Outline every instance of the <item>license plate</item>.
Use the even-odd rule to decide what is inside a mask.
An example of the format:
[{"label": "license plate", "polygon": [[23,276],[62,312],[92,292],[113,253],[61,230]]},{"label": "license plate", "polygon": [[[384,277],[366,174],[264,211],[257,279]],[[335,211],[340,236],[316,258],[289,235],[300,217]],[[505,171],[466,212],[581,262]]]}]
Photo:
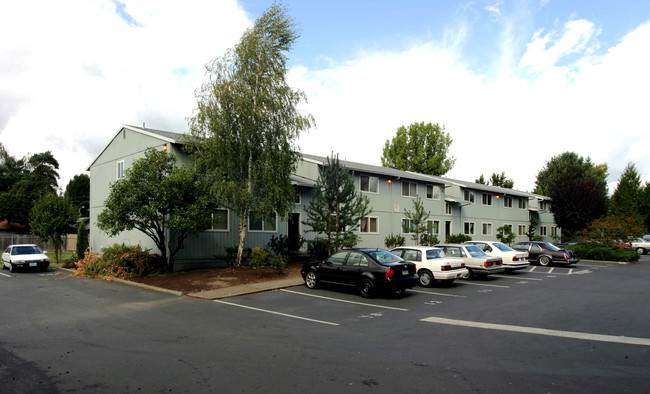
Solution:
[{"label": "license plate", "polygon": [[409,275],[409,271],[407,270],[403,270],[402,273],[403,276],[407,276]]},{"label": "license plate", "polygon": [[29,263],[29,266],[32,267],[36,267],[37,265],[37,263]]}]

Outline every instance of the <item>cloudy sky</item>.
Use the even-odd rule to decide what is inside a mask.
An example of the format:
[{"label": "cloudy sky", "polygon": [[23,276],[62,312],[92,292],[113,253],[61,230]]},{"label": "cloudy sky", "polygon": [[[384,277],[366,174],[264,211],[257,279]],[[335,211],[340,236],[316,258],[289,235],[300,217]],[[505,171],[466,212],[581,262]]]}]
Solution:
[{"label": "cloudy sky", "polygon": [[[650,3],[645,0],[533,0],[529,1],[383,0],[286,0],[285,4],[301,29],[301,37],[290,57],[289,83],[305,91],[309,101],[303,108],[314,115],[317,127],[301,136],[299,143],[303,152],[325,156],[333,152],[348,160],[379,165],[383,145],[400,126],[418,122],[440,123],[453,138],[450,154],[458,160],[447,176],[468,181],[503,170],[519,190],[532,190],[537,172],[554,156],[569,150],[609,166],[610,193],[627,163],[634,162],[644,181],[650,181],[650,122]],[[82,173],[124,123],[186,133],[188,120],[197,104],[193,93],[205,79],[204,65],[237,43],[242,33],[272,2],[259,0],[63,0],[9,0],[0,2],[0,141],[14,157],[51,150],[59,162],[62,188],[76,174]]]}]

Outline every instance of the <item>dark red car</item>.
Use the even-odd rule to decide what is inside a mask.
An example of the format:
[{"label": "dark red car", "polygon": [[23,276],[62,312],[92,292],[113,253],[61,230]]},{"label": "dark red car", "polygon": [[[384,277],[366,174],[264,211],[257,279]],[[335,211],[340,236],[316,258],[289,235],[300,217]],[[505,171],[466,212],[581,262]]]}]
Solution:
[{"label": "dark red car", "polygon": [[529,254],[529,262],[543,266],[547,266],[553,264],[565,264],[563,265],[576,264],[580,260],[573,255],[573,252],[559,248],[552,244],[547,242],[529,241],[521,241],[512,246],[513,249],[521,251],[527,251]]}]

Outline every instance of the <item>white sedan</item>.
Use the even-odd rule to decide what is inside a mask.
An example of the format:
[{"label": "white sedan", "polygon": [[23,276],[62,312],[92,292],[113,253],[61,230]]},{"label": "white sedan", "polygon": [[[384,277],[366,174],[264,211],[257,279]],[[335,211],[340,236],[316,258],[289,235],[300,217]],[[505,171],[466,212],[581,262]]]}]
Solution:
[{"label": "white sedan", "polygon": [[416,264],[416,269],[419,276],[419,285],[425,287],[431,287],[435,282],[445,285],[450,285],[454,280],[468,275],[468,271],[465,267],[465,264],[459,259],[447,257],[442,249],[433,247],[423,246],[406,246],[393,249],[390,251],[405,260]]},{"label": "white sedan", "polygon": [[482,276],[504,272],[502,258],[489,256],[476,246],[467,244],[440,244],[435,246],[443,249],[447,256],[461,258],[469,272],[467,275],[461,278],[466,279],[478,275]]},{"label": "white sedan", "polygon": [[500,242],[488,241],[468,241],[464,244],[471,244],[478,247],[489,256],[500,257],[502,258],[504,268],[508,271],[523,269],[529,266],[528,252],[517,251]]},{"label": "white sedan", "polygon": [[48,258],[38,246],[33,244],[20,244],[16,245],[9,245],[2,255],[2,268],[9,268],[10,272],[14,272],[19,268],[29,269],[34,268],[45,272],[48,268],[50,263]]},{"label": "white sedan", "polygon": [[648,253],[650,250],[650,241],[642,238],[639,238],[632,241],[631,244],[632,249],[635,249],[638,253],[642,255]]}]

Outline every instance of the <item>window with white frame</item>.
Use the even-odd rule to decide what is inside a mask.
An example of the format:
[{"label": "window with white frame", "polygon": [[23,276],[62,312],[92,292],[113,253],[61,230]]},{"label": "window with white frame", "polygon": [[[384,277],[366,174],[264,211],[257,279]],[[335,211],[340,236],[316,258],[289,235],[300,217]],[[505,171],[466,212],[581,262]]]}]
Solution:
[{"label": "window with white frame", "polygon": [[277,232],[277,214],[275,214],[271,217],[266,219],[259,217],[254,217],[253,215],[249,216],[249,231],[254,232]]},{"label": "window with white frame", "polygon": [[439,235],[440,223],[440,221],[436,220],[427,220],[427,233],[435,235]]},{"label": "window with white frame", "polygon": [[451,203],[447,202],[445,205],[445,214],[448,215],[452,215],[453,209],[453,205]]},{"label": "window with white frame", "polygon": [[402,196],[411,197],[416,197],[417,195],[417,184],[413,182],[402,181]]},{"label": "window with white frame", "polygon": [[513,204],[513,202],[512,197],[504,196],[503,200],[503,204],[504,208],[512,208]]},{"label": "window with white frame", "polygon": [[482,198],[482,204],[485,206],[491,206],[492,204],[492,195],[487,193],[483,193]]},{"label": "window with white frame", "polygon": [[542,236],[546,236],[547,234],[547,226],[540,226],[540,235]]},{"label": "window with white frame", "polygon": [[557,226],[551,226],[551,236],[553,237],[557,237],[558,235],[558,231],[556,230],[558,230]]},{"label": "window with white frame", "polygon": [[547,209],[547,202],[545,201],[540,201],[539,205],[540,209],[541,210],[546,211]]},{"label": "window with white frame", "polygon": [[467,235],[473,235],[475,234],[474,230],[475,226],[475,223],[473,222],[464,222],[464,234]]},{"label": "window with white frame", "polygon": [[519,208],[522,209],[527,209],[527,204],[528,200],[525,198],[519,198]]},{"label": "window with white frame", "polygon": [[482,223],[482,235],[492,235],[492,223]]},{"label": "window with white frame", "polygon": [[224,208],[225,209],[218,209],[214,211],[211,215],[211,230],[220,231],[229,231],[229,210]]},{"label": "window with white frame", "polygon": [[526,235],[527,230],[527,226],[525,225],[518,225],[518,235],[523,236],[521,235]]},{"label": "window with white frame", "polygon": [[294,203],[298,205],[301,204],[301,194],[302,188],[297,186],[295,186],[294,189],[295,194],[295,198]]},{"label": "window with white frame", "polygon": [[473,192],[469,190],[464,190],[463,195],[463,200],[470,203],[474,203],[474,192]]},{"label": "window with white frame", "polygon": [[125,163],[124,161],[120,161],[118,162],[117,163],[117,171],[116,175],[117,179],[121,179],[125,177]]},{"label": "window with white frame", "polygon": [[504,224],[503,226],[504,228],[508,228],[512,233],[513,230],[513,225],[511,224]]},{"label": "window with white frame", "polygon": [[415,226],[412,220],[405,218],[403,218],[401,222],[402,224],[402,230],[401,228],[402,233],[406,234],[415,232]]},{"label": "window with white frame", "polygon": [[360,177],[360,190],[366,192],[374,193],[378,193],[378,179],[377,177],[362,175]]},{"label": "window with white frame", "polygon": [[376,217],[363,217],[362,219],[361,217],[360,230],[358,230],[362,233],[378,233],[378,218]]},{"label": "window with white frame", "polygon": [[427,199],[430,199],[439,200],[441,195],[440,191],[440,187],[435,185],[427,185]]}]

